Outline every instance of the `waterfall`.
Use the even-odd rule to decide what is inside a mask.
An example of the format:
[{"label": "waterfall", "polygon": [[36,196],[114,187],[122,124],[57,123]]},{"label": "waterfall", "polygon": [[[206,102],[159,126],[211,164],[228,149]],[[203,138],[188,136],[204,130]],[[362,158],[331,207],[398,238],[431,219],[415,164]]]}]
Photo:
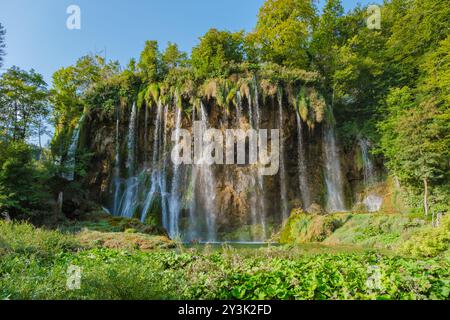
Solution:
[{"label": "waterfall", "polygon": [[162,173],[161,173],[159,178],[159,182],[161,193],[162,222],[164,228],[168,231],[169,225],[169,218],[168,205],[167,176],[168,153],[167,150],[168,145],[167,140],[167,135],[168,119],[169,107],[167,103],[164,108],[164,129],[162,133],[163,137],[163,142],[161,155],[163,159],[162,169]]},{"label": "waterfall", "polygon": [[[263,237],[267,237],[266,222],[266,212],[265,199],[264,176],[262,176],[259,169],[257,173],[257,178],[259,191],[257,200],[259,207],[257,218],[258,222],[262,227]],[[255,127],[258,132],[261,125],[261,113],[259,101],[259,96],[258,85],[255,75],[253,79],[254,85],[255,112],[255,118],[253,122]]]},{"label": "waterfall", "polygon": [[[196,196],[196,186],[198,174],[198,169],[196,164],[192,165],[191,176],[191,186],[190,184],[191,199],[189,209],[189,220],[188,233],[187,237],[189,241],[198,240],[200,233],[198,219],[197,215]],[[196,107],[194,106],[192,110],[192,123],[194,124],[196,120]]]},{"label": "waterfall", "polygon": [[282,218],[284,222],[289,218],[287,199],[286,174],[285,164],[284,143],[284,138],[283,129],[284,125],[283,108],[282,93],[280,89],[278,91],[279,119],[280,143],[280,188],[281,206],[281,210]]},{"label": "waterfall", "polygon": [[331,212],[336,212],[345,211],[343,188],[343,184],[339,154],[337,150],[335,130],[333,125],[327,125],[325,129],[323,148],[324,146],[325,166],[325,179],[327,190],[327,209]]},{"label": "waterfall", "polygon": [[66,163],[66,168],[67,168],[69,172],[63,174],[64,178],[69,181],[73,181],[75,177],[76,157],[80,133],[81,125],[84,119],[84,113],[79,120],[74,130],[70,145],[68,149]]},{"label": "waterfall", "polygon": [[[216,183],[214,175],[212,170],[212,166],[205,163],[205,154],[204,154],[197,169],[199,171],[200,181],[200,186],[204,189],[200,192],[204,195],[204,208],[207,231],[208,241],[216,241],[216,201],[216,191],[215,193]],[[202,102],[201,104],[201,119],[204,124],[206,130],[208,128],[208,117],[205,108]],[[203,190],[208,190],[207,195]]]},{"label": "waterfall", "polygon": [[296,111],[297,128],[298,138],[298,161],[299,183],[301,196],[304,209],[307,210],[311,204],[311,200],[309,186],[307,178],[307,169],[305,157],[305,151],[303,137],[303,128],[302,121],[300,115],[298,111]]},{"label": "waterfall", "polygon": [[158,102],[157,113],[154,125],[153,146],[152,155],[151,174],[150,189],[145,199],[143,208],[141,216],[141,220],[145,221],[148,211],[153,203],[156,193],[158,192],[162,195],[162,191],[160,187],[160,176],[162,173],[159,166],[160,154],[161,125],[162,114],[162,110],[163,110],[161,101]]},{"label": "waterfall", "polygon": [[120,131],[119,133],[120,127],[120,107],[116,105],[116,114],[115,143],[116,143],[115,150],[115,154],[114,177],[114,190],[113,207],[113,211],[112,211],[114,215],[120,215],[119,208],[120,203],[119,202],[119,198],[121,189],[120,174]]},{"label": "waterfall", "polygon": [[[169,212],[168,231],[169,235],[172,239],[180,235],[179,230],[179,220],[181,208],[180,183],[181,178],[180,173],[180,165],[173,163],[173,173],[171,189],[170,197],[169,202]],[[175,125],[175,131],[176,143],[179,143],[181,134],[180,133],[182,117],[182,112],[180,108],[176,107],[177,102],[175,105],[176,112]]]},{"label": "waterfall", "polygon": [[381,208],[383,203],[383,198],[380,197],[373,194],[371,194],[365,198],[363,202],[369,212],[376,212],[380,211]]},{"label": "waterfall", "polygon": [[242,117],[243,112],[242,101],[242,97],[240,91],[237,91],[236,96],[236,123],[238,124],[238,128],[240,125],[240,121]]},{"label": "waterfall", "polygon": [[[363,162],[364,180],[364,184],[366,188],[370,188],[376,181],[373,162],[370,157],[369,151],[370,147],[370,141],[362,138],[363,139],[359,139],[358,143],[360,147]],[[366,207],[369,212],[377,212],[381,209],[383,202],[383,198],[373,193],[369,193],[363,201],[363,203]]]},{"label": "waterfall", "polygon": [[358,143],[360,147],[362,156],[364,173],[364,182],[366,186],[369,186],[375,182],[374,168],[369,152],[370,146],[370,142],[366,139],[359,139]]},{"label": "waterfall", "polygon": [[[191,174],[192,198],[189,210],[189,230],[188,238],[191,240],[199,240],[198,237],[204,237],[207,241],[212,242],[217,241],[217,232],[216,223],[217,217],[216,194],[216,182],[212,167],[212,166],[206,163],[206,155],[201,149],[201,156],[193,166]],[[208,116],[203,103],[201,103],[200,112],[202,125],[200,134],[203,141],[203,134],[208,128]],[[201,228],[201,224],[199,220],[199,212],[202,212],[206,228],[206,233],[202,232]],[[193,122],[196,120],[194,108],[193,115]],[[208,190],[206,194],[205,190]]]},{"label": "waterfall", "polygon": [[135,103],[133,103],[130,119],[128,131],[127,144],[127,159],[126,164],[127,172],[128,176],[127,177],[125,191],[122,197],[120,208],[120,214],[125,217],[132,218],[134,214],[138,183],[138,180],[136,176],[134,176],[135,172],[135,161],[136,145],[136,141],[137,113],[137,108]]},{"label": "waterfall", "polygon": [[148,126],[149,110],[149,106],[146,105],[145,107],[145,111],[144,130],[144,168],[147,168],[148,154]]}]

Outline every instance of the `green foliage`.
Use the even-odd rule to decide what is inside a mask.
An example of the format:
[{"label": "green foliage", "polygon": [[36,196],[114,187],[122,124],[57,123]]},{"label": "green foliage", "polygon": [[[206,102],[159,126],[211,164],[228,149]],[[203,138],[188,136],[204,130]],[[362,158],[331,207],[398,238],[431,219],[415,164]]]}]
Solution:
[{"label": "green foliage", "polygon": [[418,78],[420,66],[425,58],[427,53],[435,51],[441,42],[448,37],[448,18],[450,15],[450,7],[446,1],[434,0],[415,0],[413,1],[395,1],[387,5],[387,10],[391,11],[393,23],[391,29],[391,35],[387,43],[387,48],[388,54],[392,59],[392,63],[389,67],[395,68],[396,72],[396,77],[406,85],[412,86]]},{"label": "green foliage", "polygon": [[[423,186],[429,184],[433,186],[448,185],[448,179],[449,163],[448,165],[450,134],[448,123],[450,116],[448,108],[441,109],[436,103],[434,98],[425,99],[421,101],[416,95],[414,90],[404,86],[404,88],[392,90],[387,100],[387,119],[380,124],[380,132],[382,133],[381,148],[388,160],[386,165],[397,177],[409,187],[411,191],[417,195],[423,194]],[[440,196],[434,192],[433,187],[431,191],[432,196]]]},{"label": "green foliage", "polygon": [[8,212],[12,218],[28,218],[40,210],[46,207],[49,199],[48,191],[46,187],[43,183],[46,179],[45,175],[41,175],[40,170],[33,161],[31,148],[23,142],[6,142],[2,141],[0,144],[0,212]]},{"label": "green foliage", "polygon": [[145,82],[154,82],[159,81],[162,77],[164,71],[161,59],[161,55],[158,50],[158,45],[157,41],[146,41],[144,50],[142,51],[138,65],[137,65],[140,71]]},{"label": "green foliage", "polygon": [[347,222],[324,241],[325,244],[342,245],[357,245],[382,249],[387,248],[391,249],[398,247],[410,233],[422,227],[426,223],[423,220],[400,215],[391,215],[379,214],[375,215],[369,214],[357,214],[350,217]]},{"label": "green foliage", "polygon": [[[38,258],[44,261],[50,261],[64,252],[75,251],[82,246],[72,237],[62,234],[56,231],[49,231],[37,228],[27,223],[19,223],[7,222],[0,220],[0,258],[10,255],[17,258]],[[0,269],[0,273],[5,270]]]},{"label": "green foliage", "polygon": [[162,61],[169,70],[186,66],[188,60],[187,58],[187,54],[183,52],[180,51],[177,44],[169,42],[165,51],[162,55]]},{"label": "green foliage", "polygon": [[[237,250],[227,247],[214,251],[209,250],[173,251],[155,251],[145,252],[96,248],[74,251],[80,246],[69,237],[53,232],[38,230],[29,226],[0,222],[0,275],[0,298],[19,299],[225,299],[255,300],[260,299],[318,299],[322,300],[351,299],[449,299],[449,263],[442,260],[418,260],[386,256],[373,253],[341,253],[333,254],[321,253],[299,254],[295,248],[265,248],[248,253],[243,249]],[[81,267],[81,288],[77,290],[66,290],[67,270],[70,265]],[[374,288],[367,285],[374,265],[380,270],[378,286]]]},{"label": "green foliage", "polygon": [[12,67],[0,76],[0,132],[3,137],[9,139],[16,141],[23,141],[31,136],[35,133],[37,128],[47,116],[49,112],[47,85],[41,75],[32,70],[28,72],[24,71],[17,67]]},{"label": "green foliage", "polygon": [[244,41],[244,37],[243,32],[233,33],[225,31],[219,31],[215,29],[210,29],[204,36],[200,38],[200,43],[192,49],[191,64],[198,79],[207,79],[219,77],[226,77],[237,70],[237,65],[244,61],[244,49],[243,45]]},{"label": "green foliage", "polygon": [[293,67],[307,68],[309,64],[307,49],[308,47],[308,39],[310,35],[310,28],[316,16],[315,9],[312,1],[294,0],[267,0],[260,10],[254,36],[257,44],[261,49],[264,61],[276,63]]},{"label": "green foliage", "polygon": [[343,225],[350,216],[347,214],[337,214],[324,216],[307,214],[298,210],[294,210],[282,231],[280,237],[280,243],[287,244],[297,243],[321,242],[331,235],[334,231]]},{"label": "green foliage", "polygon": [[443,217],[439,227],[434,227],[430,226],[425,229],[418,230],[404,243],[400,246],[399,251],[404,254],[420,257],[434,257],[446,251],[450,251],[450,216],[447,215]]}]

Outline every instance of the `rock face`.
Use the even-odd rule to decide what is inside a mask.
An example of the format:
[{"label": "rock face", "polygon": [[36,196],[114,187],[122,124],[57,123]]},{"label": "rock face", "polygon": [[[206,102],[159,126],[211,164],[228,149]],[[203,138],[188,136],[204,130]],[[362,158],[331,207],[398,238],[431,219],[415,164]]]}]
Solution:
[{"label": "rock face", "polygon": [[[84,183],[91,194],[91,198],[100,201],[113,215],[139,218],[143,221],[154,221],[167,230],[171,238],[179,237],[185,241],[220,241],[224,239],[239,241],[263,241],[270,238],[272,231],[280,228],[287,219],[292,208],[300,207],[315,214],[323,214],[325,210],[338,211],[351,209],[364,182],[364,169],[356,164],[356,150],[343,153],[335,136],[328,142],[330,126],[320,119],[312,125],[293,107],[288,95],[279,92],[263,99],[255,89],[255,93],[237,94],[234,106],[227,108],[219,106],[215,99],[203,99],[202,103],[191,105],[183,101],[183,110],[179,109],[180,104],[175,101],[164,103],[160,101],[152,106],[118,106],[114,116],[105,118],[99,111],[93,112],[86,118],[80,138],[84,148],[94,153]],[[280,167],[277,174],[272,176],[261,176],[256,165],[177,165],[172,162],[171,155],[173,148],[172,136],[181,137],[181,128],[193,132],[193,120],[204,121],[205,127],[217,129],[225,135],[225,129],[280,129],[281,144]],[[339,208],[330,207],[330,199],[339,199]],[[335,191],[341,195],[329,194]],[[248,152],[249,140],[246,144]]]}]

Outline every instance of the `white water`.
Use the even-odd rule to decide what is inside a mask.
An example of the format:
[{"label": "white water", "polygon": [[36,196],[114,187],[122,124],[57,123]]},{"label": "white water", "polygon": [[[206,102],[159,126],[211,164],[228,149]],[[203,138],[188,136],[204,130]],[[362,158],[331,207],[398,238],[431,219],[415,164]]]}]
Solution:
[{"label": "white water", "polygon": [[113,207],[113,211],[112,211],[114,215],[120,215],[119,208],[120,203],[119,202],[120,193],[121,189],[120,174],[120,135],[119,131],[120,127],[120,110],[119,106],[116,106],[116,129],[115,137],[116,141],[115,153],[114,180],[114,190]]},{"label": "white water", "polygon": [[289,217],[287,198],[286,175],[285,163],[284,140],[283,128],[284,126],[284,117],[282,95],[282,91],[278,90],[279,119],[280,143],[280,187],[281,207],[281,211],[283,220],[283,224]]},{"label": "white water", "polygon": [[[180,184],[181,180],[180,165],[173,163],[173,175],[172,180],[171,191],[169,199],[169,216],[168,227],[167,229],[170,237],[173,239],[180,235],[179,228],[179,222],[181,206]],[[180,142],[180,133],[182,117],[182,113],[181,109],[175,106],[176,110],[175,127],[175,131],[176,143]]]},{"label": "white water", "polygon": [[363,202],[369,212],[376,212],[380,211],[381,208],[383,203],[383,199],[381,197],[374,195],[369,195],[369,196],[365,198]]},{"label": "white water", "polygon": [[[259,209],[257,216],[257,221],[262,227],[263,237],[265,238],[267,237],[266,218],[266,206],[265,201],[266,197],[264,183],[264,177],[258,169],[257,176],[258,185],[259,189],[257,203],[258,201]],[[261,113],[259,101],[259,96],[258,85],[255,76],[254,79],[254,88],[255,110],[255,114],[256,118],[254,122],[255,124],[255,128],[258,132],[261,127]]]},{"label": "white water", "polygon": [[236,122],[239,126],[242,116],[243,112],[242,101],[242,97],[240,91],[237,91],[236,96],[236,100],[237,104],[236,109]]},{"label": "white water", "polygon": [[308,181],[307,178],[307,169],[305,157],[305,151],[303,137],[303,126],[301,118],[299,113],[297,110],[296,115],[297,124],[298,144],[298,167],[299,181],[300,191],[302,199],[303,207],[305,210],[309,208],[311,204],[311,199]]},{"label": "white water", "polygon": [[134,210],[136,206],[136,198],[138,186],[138,180],[135,175],[135,162],[136,142],[137,110],[136,104],[134,102],[132,109],[129,125],[127,141],[127,159],[126,163],[127,173],[128,174],[126,182],[125,190],[119,207],[120,215],[126,217],[131,218],[134,214]]},{"label": "white water", "polygon": [[335,132],[333,126],[327,125],[325,129],[323,148],[324,146],[325,164],[325,179],[327,190],[327,208],[329,212],[337,212],[346,211],[344,201],[343,184],[340,160],[337,149]]},{"label": "white water", "polygon": [[[193,164],[191,174],[191,186],[192,197],[189,209],[189,216],[188,239],[198,241],[205,241],[212,242],[217,241],[217,230],[216,223],[217,217],[216,190],[216,181],[214,173],[211,166],[206,163],[206,159],[207,155],[202,151],[198,162]],[[200,135],[202,138],[204,133],[208,128],[208,115],[202,102],[200,112],[201,124],[202,122]],[[194,108],[192,118],[193,124],[196,120],[195,109]],[[205,224],[206,230],[202,230],[202,220]]]},{"label": "white water", "polygon": [[[376,181],[375,172],[374,166],[370,156],[369,150],[370,148],[370,144],[369,140],[365,139],[359,139],[358,143],[360,147],[362,156],[363,164],[364,180],[364,184],[366,188],[370,188]],[[383,202],[383,198],[373,193],[371,193],[364,199],[363,203],[366,207],[369,212],[377,212],[381,209]]]},{"label": "white water", "polygon": [[162,112],[163,108],[162,107],[161,101],[158,102],[157,113],[154,125],[153,146],[152,150],[153,154],[152,156],[151,173],[150,189],[147,194],[141,215],[141,220],[144,221],[147,217],[148,212],[152,205],[156,195],[156,193],[162,194],[159,183],[160,179],[161,171],[159,167],[160,154],[160,150],[159,145],[161,140],[160,136],[161,134]]},{"label": "white water", "polygon": [[169,213],[168,210],[168,202],[167,179],[167,172],[168,158],[167,153],[168,155],[167,149],[168,145],[167,140],[168,131],[167,133],[169,108],[167,104],[165,105],[164,111],[164,129],[162,133],[163,135],[163,139],[162,156],[163,160],[162,171],[159,182],[160,186],[161,194],[162,220],[164,228],[168,228]]},{"label": "white water", "polygon": [[370,142],[366,139],[359,139],[358,143],[360,147],[362,156],[364,173],[364,182],[366,186],[369,186],[375,182],[374,166],[370,157],[369,151],[370,147]]},{"label": "white water", "polygon": [[[216,241],[216,220],[217,216],[216,197],[216,183],[214,175],[212,170],[212,166],[206,164],[204,159],[206,155],[204,154],[197,169],[199,173],[200,179],[199,181],[202,188],[199,192],[203,194],[204,198],[204,209],[206,221],[207,229],[208,241]],[[208,117],[205,108],[202,102],[201,104],[201,119],[204,124],[206,129],[208,128]]]},{"label": "white water", "polygon": [[76,157],[80,133],[81,125],[84,120],[84,113],[79,120],[74,130],[70,145],[68,149],[66,162],[65,165],[68,172],[63,174],[64,178],[69,181],[73,181],[75,177]]}]

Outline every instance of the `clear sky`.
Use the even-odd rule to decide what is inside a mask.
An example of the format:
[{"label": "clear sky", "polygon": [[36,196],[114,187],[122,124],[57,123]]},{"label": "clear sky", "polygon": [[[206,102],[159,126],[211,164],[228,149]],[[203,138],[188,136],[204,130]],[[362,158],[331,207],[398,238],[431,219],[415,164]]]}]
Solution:
[{"label": "clear sky", "polygon": [[[157,40],[163,50],[168,41],[177,43],[182,50],[189,52],[192,47],[197,44],[199,37],[212,27],[234,31],[244,30],[249,31],[255,26],[258,12],[265,0],[88,0],[0,0],[0,21],[7,29],[7,52],[4,69],[16,65],[24,69],[34,69],[43,74],[47,82],[50,82],[52,73],[61,67],[71,65],[80,57],[88,53],[97,53],[106,54],[107,59],[118,60],[125,65],[131,57],[138,58],[146,40]],[[81,30],[69,30],[65,27],[68,16],[66,8],[73,3],[81,8]],[[344,0],[343,4],[346,10],[350,10],[358,4],[378,3],[382,0]]]}]

